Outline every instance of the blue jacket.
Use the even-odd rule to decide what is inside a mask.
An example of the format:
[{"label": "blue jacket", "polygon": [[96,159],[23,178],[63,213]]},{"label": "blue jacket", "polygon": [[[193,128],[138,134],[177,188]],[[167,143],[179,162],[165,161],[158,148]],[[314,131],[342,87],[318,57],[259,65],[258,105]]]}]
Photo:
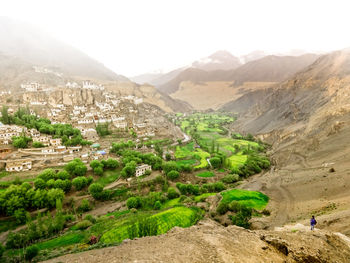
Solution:
[{"label": "blue jacket", "polygon": [[313,217],[310,221],[311,226],[312,225],[316,225],[317,223],[315,219]]}]

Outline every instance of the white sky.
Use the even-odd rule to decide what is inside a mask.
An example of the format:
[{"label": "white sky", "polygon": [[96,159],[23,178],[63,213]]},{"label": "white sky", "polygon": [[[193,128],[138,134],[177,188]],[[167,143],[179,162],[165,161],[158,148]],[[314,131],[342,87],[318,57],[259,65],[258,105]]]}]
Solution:
[{"label": "white sky", "polygon": [[81,50],[104,64],[119,74],[130,76],[160,69],[169,70],[188,64],[195,60],[209,55],[218,50],[227,50],[237,56],[259,49],[269,52],[283,52],[291,49],[320,50],[326,51],[350,47],[350,1],[306,0],[236,0],[214,0],[210,1],[196,0],[94,0],[0,0],[0,15],[19,19],[39,26],[57,38]]}]

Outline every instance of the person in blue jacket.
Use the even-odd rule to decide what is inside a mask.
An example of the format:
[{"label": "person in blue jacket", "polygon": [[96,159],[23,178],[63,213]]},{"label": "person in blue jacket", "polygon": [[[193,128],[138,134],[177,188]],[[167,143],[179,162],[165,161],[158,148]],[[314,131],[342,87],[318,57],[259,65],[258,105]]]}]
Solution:
[{"label": "person in blue jacket", "polygon": [[310,220],[311,230],[314,230],[314,228],[317,223],[317,222],[314,216],[312,216],[312,218]]}]

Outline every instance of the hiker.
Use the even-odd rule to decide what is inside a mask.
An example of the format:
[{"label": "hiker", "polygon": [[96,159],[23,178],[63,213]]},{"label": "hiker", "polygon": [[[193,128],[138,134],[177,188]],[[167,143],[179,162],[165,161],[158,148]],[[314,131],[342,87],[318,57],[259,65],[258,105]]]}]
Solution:
[{"label": "hiker", "polygon": [[310,220],[311,230],[314,230],[314,228],[317,223],[317,222],[314,216],[312,216],[312,218]]}]

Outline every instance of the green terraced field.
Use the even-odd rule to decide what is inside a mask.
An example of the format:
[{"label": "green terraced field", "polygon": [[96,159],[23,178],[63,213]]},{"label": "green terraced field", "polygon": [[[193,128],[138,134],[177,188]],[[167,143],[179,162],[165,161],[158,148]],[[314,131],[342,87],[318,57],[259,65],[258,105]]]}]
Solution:
[{"label": "green terraced field", "polygon": [[52,239],[44,242],[38,243],[37,245],[40,250],[45,249],[49,249],[61,247],[70,245],[78,243],[80,243],[85,239],[85,235],[83,233],[77,232],[79,233],[70,233],[57,238]]},{"label": "green terraced field", "polygon": [[223,192],[220,192],[223,198],[221,202],[224,203],[228,204],[233,201],[237,201],[245,205],[250,208],[256,209],[257,210],[261,210],[265,208],[269,200],[268,196],[267,196],[260,192],[255,191],[251,191],[239,189],[234,189]]},{"label": "green terraced field", "polygon": [[[161,234],[165,233],[172,228],[176,226],[183,227],[187,227],[191,226],[196,223],[199,218],[198,215],[198,211],[194,209],[185,207],[175,207],[164,211],[150,216],[150,217],[158,220],[158,230],[157,234]],[[126,239],[129,238],[128,229],[132,224],[138,224],[138,222],[134,222],[133,219],[137,215],[133,215],[129,217],[119,221],[113,226],[111,230],[107,232],[102,236],[101,241],[108,244],[111,243],[117,243],[121,242]]]},{"label": "green terraced field", "polygon": [[210,196],[216,195],[218,193],[206,193],[202,194],[198,196],[196,196],[194,197],[194,201],[198,202],[204,199],[205,199]]},{"label": "green terraced field", "polygon": [[226,159],[227,165],[229,168],[238,167],[242,165],[246,162],[247,158],[247,155],[233,155]]}]

